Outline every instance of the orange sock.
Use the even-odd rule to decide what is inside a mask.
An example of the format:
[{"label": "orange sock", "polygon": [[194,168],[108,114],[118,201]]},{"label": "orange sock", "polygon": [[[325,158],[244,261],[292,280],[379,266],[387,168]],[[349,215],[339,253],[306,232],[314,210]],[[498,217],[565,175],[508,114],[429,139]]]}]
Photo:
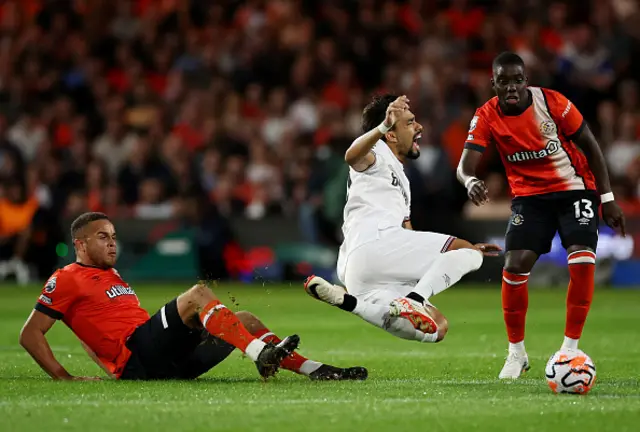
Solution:
[{"label": "orange sock", "polygon": [[595,266],[596,256],[594,252],[586,250],[574,252],[568,255],[568,264],[570,276],[570,281],[567,296],[567,307],[565,331],[565,336],[575,340],[580,339],[593,297],[594,289]]},{"label": "orange sock", "polygon": [[506,325],[509,342],[514,343],[518,343],[524,341],[526,315],[528,304],[528,289],[527,285],[529,273],[523,274],[516,274],[503,270],[502,291],[502,303],[504,320]]},{"label": "orange sock", "polygon": [[217,299],[207,304],[199,316],[203,325],[210,334],[223,340],[241,350],[250,358],[255,361],[265,345],[265,343],[257,339],[247,330],[234,313],[222,304]]},{"label": "orange sock", "polygon": [[[288,356],[281,362],[280,366],[285,369],[299,374],[308,375],[318,369],[322,364],[309,359],[295,352],[294,352],[289,356]],[[264,328],[254,332],[253,336],[264,342],[280,343],[281,339],[267,328]]]}]

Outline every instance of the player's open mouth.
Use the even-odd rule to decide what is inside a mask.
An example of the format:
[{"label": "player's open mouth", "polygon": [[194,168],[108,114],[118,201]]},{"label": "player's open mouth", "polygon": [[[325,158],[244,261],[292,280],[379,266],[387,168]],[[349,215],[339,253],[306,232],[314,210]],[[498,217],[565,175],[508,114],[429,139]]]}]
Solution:
[{"label": "player's open mouth", "polygon": [[414,150],[419,151],[419,146],[418,142],[422,137],[421,133],[418,133],[414,138],[412,147]]}]

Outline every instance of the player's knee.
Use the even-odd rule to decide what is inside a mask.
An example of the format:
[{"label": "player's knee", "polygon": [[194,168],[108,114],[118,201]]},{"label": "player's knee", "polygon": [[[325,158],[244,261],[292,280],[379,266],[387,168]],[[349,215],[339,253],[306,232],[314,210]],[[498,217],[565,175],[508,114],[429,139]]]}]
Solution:
[{"label": "player's knee", "polygon": [[428,305],[426,307],[430,314],[436,322],[437,330],[437,337],[436,342],[439,342],[444,339],[448,331],[448,321],[444,315],[436,308],[434,306]]},{"label": "player's knee", "polygon": [[249,332],[253,334],[262,329],[266,327],[264,325],[253,313],[246,311],[240,311],[235,313],[238,318],[243,325]]},{"label": "player's knee", "polygon": [[472,271],[478,270],[482,266],[484,259],[484,253],[474,246],[474,249],[462,249],[467,255],[470,266]]},{"label": "player's knee", "polygon": [[436,321],[438,329],[437,332],[438,332],[438,336],[436,340],[436,343],[442,341],[445,337],[448,331],[448,320],[443,316]]},{"label": "player's knee", "polygon": [[534,252],[526,251],[521,251],[524,253],[514,253],[508,252],[505,258],[505,264],[504,268],[507,272],[515,274],[524,274],[530,272],[532,268],[535,263],[537,257]]},{"label": "player's knee", "polygon": [[526,262],[520,261],[513,261],[509,262],[506,262],[504,268],[507,272],[514,274],[523,274],[527,273],[531,270],[530,269],[526,264]]},{"label": "player's knee", "polygon": [[469,242],[465,240],[456,238],[447,250],[447,252],[454,251],[460,251],[457,253],[461,253],[465,254],[465,259],[469,264],[471,268],[471,271],[475,271],[479,269],[483,264],[484,256],[483,252],[477,247]]},{"label": "player's knee", "polygon": [[217,299],[212,290],[204,284],[199,283],[190,288],[187,294],[190,303],[197,305],[203,306],[207,304],[212,301]]}]

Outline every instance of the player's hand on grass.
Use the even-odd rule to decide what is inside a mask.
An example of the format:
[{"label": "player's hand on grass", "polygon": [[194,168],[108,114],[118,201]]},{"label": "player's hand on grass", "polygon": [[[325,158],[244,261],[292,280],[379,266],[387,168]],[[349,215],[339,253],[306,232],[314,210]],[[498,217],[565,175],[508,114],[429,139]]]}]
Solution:
[{"label": "player's hand on grass", "polygon": [[386,127],[391,128],[398,120],[402,112],[409,109],[409,99],[404,95],[399,97],[388,106],[385,117],[384,124]]},{"label": "player's hand on grass", "polygon": [[602,216],[606,224],[610,227],[615,229],[619,229],[623,237],[627,236],[626,235],[625,217],[621,209],[615,201],[611,201],[606,203],[602,204]]},{"label": "player's hand on grass", "polygon": [[501,247],[495,244],[481,243],[475,244],[475,246],[486,256],[498,256],[502,249]]},{"label": "player's hand on grass", "polygon": [[477,206],[482,205],[489,201],[488,194],[488,190],[484,182],[478,179],[472,180],[467,187],[468,196],[471,201]]}]

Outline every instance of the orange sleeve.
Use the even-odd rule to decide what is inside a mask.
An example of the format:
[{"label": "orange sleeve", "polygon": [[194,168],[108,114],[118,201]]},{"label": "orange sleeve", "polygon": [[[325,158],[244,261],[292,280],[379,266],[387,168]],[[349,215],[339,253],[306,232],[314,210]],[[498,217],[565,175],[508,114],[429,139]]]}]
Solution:
[{"label": "orange sleeve", "polygon": [[464,148],[481,152],[484,152],[491,139],[491,133],[488,124],[489,119],[485,118],[487,117],[481,109],[477,109],[470,123],[470,125],[467,138],[465,142]]},{"label": "orange sleeve", "polygon": [[586,123],[582,115],[576,106],[561,93],[547,89],[543,90],[552,117],[558,126],[560,132],[569,139],[572,140],[580,135]]},{"label": "orange sleeve", "polygon": [[73,304],[77,297],[78,290],[75,282],[72,276],[66,273],[56,272],[45,284],[39,297],[36,304],[35,309],[55,319],[62,319],[69,308]]}]

